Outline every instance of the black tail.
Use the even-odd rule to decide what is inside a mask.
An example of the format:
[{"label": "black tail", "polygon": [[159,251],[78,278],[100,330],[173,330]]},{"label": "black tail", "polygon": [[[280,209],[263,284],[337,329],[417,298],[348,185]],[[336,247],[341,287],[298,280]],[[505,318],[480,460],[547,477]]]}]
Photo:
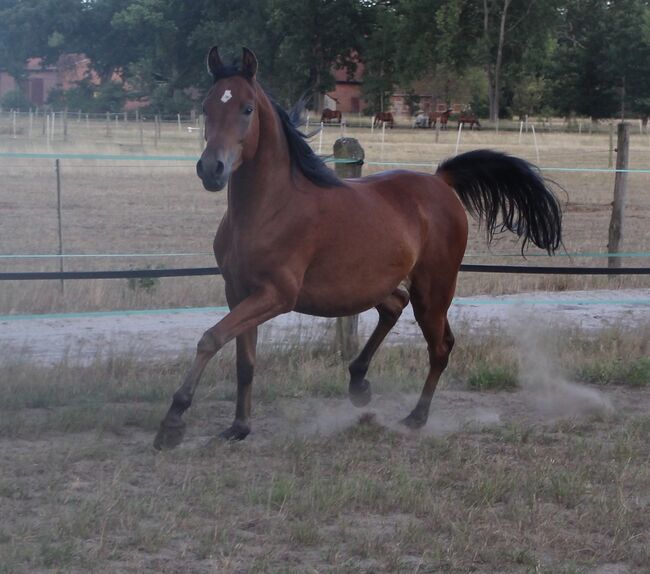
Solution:
[{"label": "black tail", "polygon": [[529,241],[552,254],[561,244],[561,211],[558,199],[548,187],[536,167],[522,159],[490,150],[475,150],[443,161],[436,172],[456,191],[462,202],[471,214],[485,220],[489,242],[495,233],[509,230],[523,238],[522,254]]}]

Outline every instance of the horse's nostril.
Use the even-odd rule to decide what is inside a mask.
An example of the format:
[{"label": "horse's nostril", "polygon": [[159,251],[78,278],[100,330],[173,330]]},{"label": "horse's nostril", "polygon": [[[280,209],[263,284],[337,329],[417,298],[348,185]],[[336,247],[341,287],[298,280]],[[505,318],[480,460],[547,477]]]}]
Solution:
[{"label": "horse's nostril", "polygon": [[221,176],[223,174],[224,170],[225,167],[223,162],[221,161],[217,161],[215,169],[215,173],[217,176]]}]

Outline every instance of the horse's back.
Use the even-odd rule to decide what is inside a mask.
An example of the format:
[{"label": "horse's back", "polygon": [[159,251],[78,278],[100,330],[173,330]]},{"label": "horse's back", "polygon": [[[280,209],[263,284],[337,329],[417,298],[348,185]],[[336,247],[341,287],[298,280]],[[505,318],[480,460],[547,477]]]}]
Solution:
[{"label": "horse's back", "polygon": [[401,170],[391,170],[355,179],[346,180],[346,184],[358,193],[376,196],[390,203],[396,209],[407,212],[412,212],[415,208],[427,216],[437,213],[446,218],[466,220],[463,207],[452,188],[438,176],[426,173]]},{"label": "horse's back", "polygon": [[432,174],[401,170],[392,170],[345,182],[358,193],[376,199],[377,203],[387,204],[397,216],[387,220],[389,226],[399,221],[401,225],[401,233],[405,236],[417,236],[421,251],[430,250],[432,245],[447,244],[457,259],[462,257],[466,245],[468,224],[465,210],[454,190],[441,178]]}]

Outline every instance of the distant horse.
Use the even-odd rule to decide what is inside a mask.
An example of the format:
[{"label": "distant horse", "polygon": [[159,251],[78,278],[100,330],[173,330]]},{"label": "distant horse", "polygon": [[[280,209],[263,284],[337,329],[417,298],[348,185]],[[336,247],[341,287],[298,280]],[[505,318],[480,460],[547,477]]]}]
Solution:
[{"label": "distant horse", "polygon": [[322,113],[321,118],[321,123],[341,123],[342,119],[342,113],[338,110],[332,110],[328,108],[325,108]]},{"label": "distant horse", "polygon": [[428,346],[429,371],[420,397],[412,412],[401,422],[413,430],[426,424],[433,395],[455,341],[447,319],[467,241],[468,223],[464,207],[485,221],[488,241],[495,231],[510,230],[523,239],[522,251],[529,241],[551,253],[561,244],[561,214],[558,201],[537,172],[525,160],[488,150],[470,151],[442,162],[435,175],[408,171],[389,171],[354,180],[340,180],[312,150],[294,124],[294,118],[269,98],[256,79],[257,61],[253,53],[244,47],[241,68],[224,66],[214,46],[206,59],[214,82],[203,103],[206,146],[195,169],[206,190],[216,192],[228,186],[227,209],[214,239],[214,253],[223,275],[230,312],[201,336],[195,357],[160,426],[154,444],[156,448],[172,448],[181,442],[186,425],[181,416],[189,406],[206,365],[226,343],[236,338],[237,391],[234,423],[220,435],[227,440],[243,440],[251,431],[251,401],[258,326],[276,316],[292,311],[326,317],[348,316],[376,307],[380,320],[361,353],[350,363],[349,397],[358,408],[371,400],[370,382],[365,378],[372,357],[409,302]]},{"label": "distant horse", "polygon": [[437,111],[431,112],[429,115],[430,127],[434,128],[438,120],[440,121],[440,125],[441,129],[446,130],[447,128],[449,117],[452,112],[452,109],[448,109],[441,112]]},{"label": "distant horse", "polygon": [[473,129],[475,125],[478,130],[482,129],[481,128],[481,124],[477,115],[470,111],[465,111],[460,113],[458,120],[458,126],[462,125],[469,124],[470,129]]},{"label": "distant horse", "polygon": [[394,118],[392,112],[379,112],[374,116],[373,123],[373,127],[380,127],[384,123],[390,128],[394,128]]}]

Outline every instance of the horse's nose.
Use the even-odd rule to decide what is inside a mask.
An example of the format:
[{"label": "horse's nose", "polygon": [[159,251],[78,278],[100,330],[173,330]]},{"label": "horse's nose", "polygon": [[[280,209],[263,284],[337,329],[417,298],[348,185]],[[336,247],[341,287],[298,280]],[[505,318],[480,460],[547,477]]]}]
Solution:
[{"label": "horse's nose", "polygon": [[212,165],[208,164],[201,159],[199,159],[196,166],[197,175],[202,179],[208,178],[209,179],[213,179],[220,178],[223,174],[225,169],[225,165],[222,161],[218,160]]}]

